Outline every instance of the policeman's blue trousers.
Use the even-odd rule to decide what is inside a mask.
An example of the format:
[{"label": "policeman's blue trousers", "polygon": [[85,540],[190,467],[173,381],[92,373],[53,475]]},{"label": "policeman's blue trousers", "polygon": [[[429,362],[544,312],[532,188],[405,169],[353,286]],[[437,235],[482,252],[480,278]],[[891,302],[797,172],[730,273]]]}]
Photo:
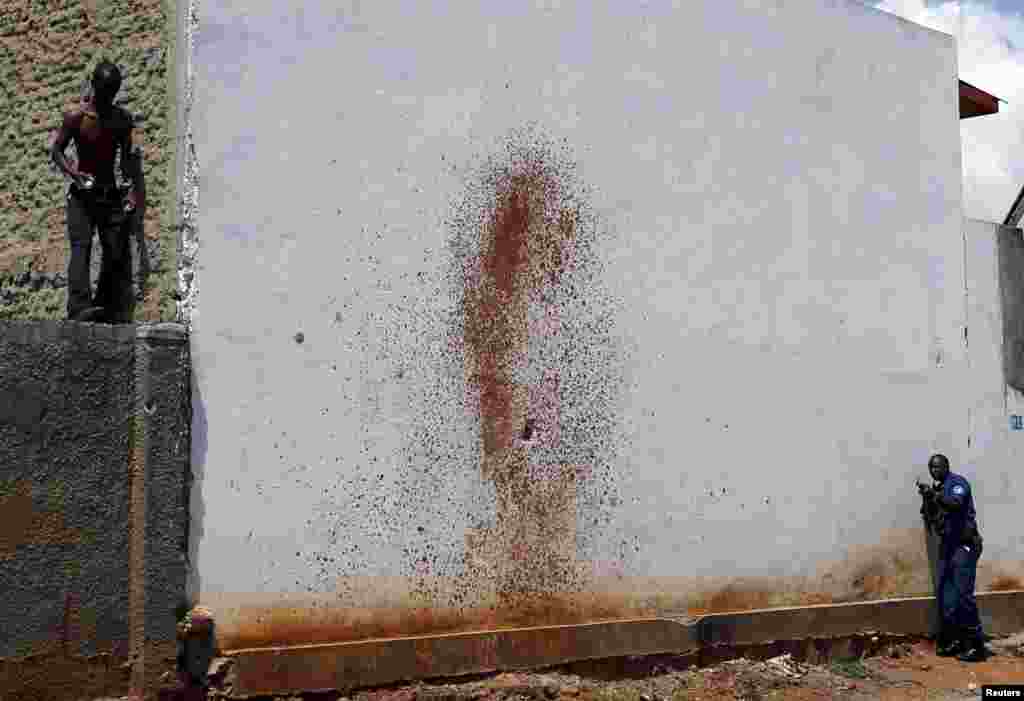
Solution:
[{"label": "policeman's blue trousers", "polygon": [[951,552],[945,552],[938,564],[939,578],[938,592],[944,630],[953,636],[965,638],[981,637],[983,633],[975,596],[975,591],[977,564],[982,551],[976,547],[959,546]]}]

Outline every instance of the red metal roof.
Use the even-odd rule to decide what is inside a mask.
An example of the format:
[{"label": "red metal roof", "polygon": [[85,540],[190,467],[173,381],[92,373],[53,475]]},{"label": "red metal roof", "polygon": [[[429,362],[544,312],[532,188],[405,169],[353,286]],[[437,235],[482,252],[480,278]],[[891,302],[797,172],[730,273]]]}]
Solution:
[{"label": "red metal roof", "polygon": [[998,112],[998,105],[999,99],[960,79],[959,84],[959,113],[961,119],[994,114]]}]

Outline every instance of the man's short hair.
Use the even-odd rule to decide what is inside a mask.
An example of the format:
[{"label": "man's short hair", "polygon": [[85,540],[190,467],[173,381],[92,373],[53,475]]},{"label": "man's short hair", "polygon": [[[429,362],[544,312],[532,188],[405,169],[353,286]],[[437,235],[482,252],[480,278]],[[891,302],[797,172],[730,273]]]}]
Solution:
[{"label": "man's short hair", "polygon": [[949,469],[949,462],[945,455],[941,454],[933,454],[930,459],[928,463],[929,467],[940,467],[945,469]]},{"label": "man's short hair", "polygon": [[120,70],[117,65],[108,60],[103,60],[97,64],[93,72],[92,82],[97,85],[109,86],[115,94],[120,89],[122,82],[122,75]]}]

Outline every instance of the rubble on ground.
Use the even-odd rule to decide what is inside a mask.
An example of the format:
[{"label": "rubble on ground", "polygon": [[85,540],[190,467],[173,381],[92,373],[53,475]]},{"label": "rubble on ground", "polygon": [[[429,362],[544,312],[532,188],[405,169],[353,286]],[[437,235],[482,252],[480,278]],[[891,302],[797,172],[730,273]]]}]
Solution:
[{"label": "rubble on ground", "polygon": [[[629,658],[634,664],[602,666],[602,662],[538,671],[506,672],[456,680],[441,680],[343,692],[291,694],[261,697],[249,701],[717,701],[727,699],[750,701],[799,701],[840,698],[861,701],[883,697],[892,701],[927,698],[942,701],[977,698],[981,685],[1024,678],[1024,633],[991,641],[989,647],[996,655],[984,663],[972,665],[934,655],[934,642],[904,639],[881,645],[875,657],[855,657],[811,665],[787,653],[765,659],[736,658],[701,668],[692,665],[692,657]],[[222,686],[230,658],[216,658],[211,665],[210,678],[214,685],[207,699],[231,699],[230,689]],[[124,698],[93,701],[128,701]]]},{"label": "rubble on ground", "polygon": [[998,653],[1010,656],[1024,658],[1024,633],[1014,635],[991,641],[989,644],[990,649]]}]

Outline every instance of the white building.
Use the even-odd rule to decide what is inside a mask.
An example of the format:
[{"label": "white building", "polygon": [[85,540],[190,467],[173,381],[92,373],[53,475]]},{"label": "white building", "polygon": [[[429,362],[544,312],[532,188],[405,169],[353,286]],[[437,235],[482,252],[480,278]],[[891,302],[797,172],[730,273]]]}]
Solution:
[{"label": "white building", "polygon": [[1013,517],[1022,433],[1009,431],[1021,395],[1003,384],[996,225],[963,220],[959,117],[995,112],[994,98],[958,82],[954,39],[850,0],[658,2],[641,4],[571,2],[436,4],[403,2],[258,4],[245,10],[205,3],[197,52],[196,143],[202,177],[197,305],[193,314],[195,591],[219,612],[222,645],[238,645],[448,630],[524,621],[561,622],[669,611],[808,603],[926,592],[927,570],[915,485],[931,452],[942,451],[974,484],[986,549],[979,585],[1022,573],[1019,519]]}]

